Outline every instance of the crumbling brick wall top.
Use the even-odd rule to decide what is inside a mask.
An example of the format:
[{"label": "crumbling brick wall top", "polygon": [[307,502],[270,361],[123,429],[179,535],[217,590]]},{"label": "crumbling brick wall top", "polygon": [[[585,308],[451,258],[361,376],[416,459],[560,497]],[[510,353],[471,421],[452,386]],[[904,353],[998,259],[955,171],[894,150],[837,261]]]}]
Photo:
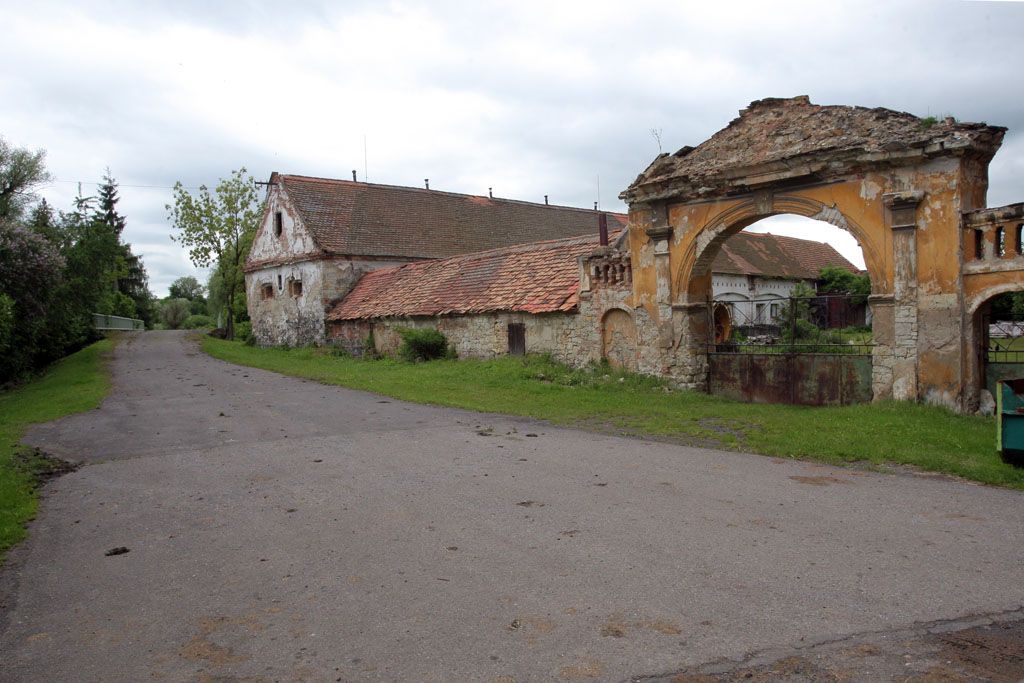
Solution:
[{"label": "crumbling brick wall top", "polygon": [[834,178],[870,168],[909,163],[918,158],[958,155],[971,150],[988,161],[997,150],[1007,129],[986,124],[957,122],[951,117],[940,120],[920,118],[908,113],[881,108],[814,105],[806,95],[787,99],[771,98],[751,102],[728,126],[697,147],[684,147],[673,154],[660,154],[620,197],[630,203],[671,198],[683,201],[747,192],[758,186],[800,178],[811,180]]}]

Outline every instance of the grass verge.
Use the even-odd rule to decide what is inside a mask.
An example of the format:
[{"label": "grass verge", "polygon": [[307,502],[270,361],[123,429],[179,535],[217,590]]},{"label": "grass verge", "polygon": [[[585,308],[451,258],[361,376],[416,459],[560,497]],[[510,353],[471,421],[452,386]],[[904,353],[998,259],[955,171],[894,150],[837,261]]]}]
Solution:
[{"label": "grass verge", "polygon": [[325,350],[260,348],[204,337],[201,343],[205,352],[222,360],[333,384],[371,391],[404,400],[544,419],[553,423],[781,457],[810,459],[833,464],[854,463],[878,466],[898,465],[957,476],[988,484],[1024,489],[1024,471],[1003,463],[995,450],[995,424],[991,418],[958,415],[941,408],[898,402],[842,407],[813,407],[741,403],[692,391],[670,391],[661,380],[598,368],[573,370],[541,357],[505,357],[486,361],[464,360],[412,364],[389,360],[366,361],[332,355]]},{"label": "grass verge", "polygon": [[38,502],[37,488],[41,479],[54,472],[58,465],[30,449],[20,448],[19,443],[29,425],[53,420],[69,414],[85,411],[97,407],[109,391],[109,378],[103,367],[104,358],[114,344],[107,338],[95,343],[52,365],[42,376],[25,385],[0,394],[0,563],[5,551],[25,537],[25,525],[36,513]]}]

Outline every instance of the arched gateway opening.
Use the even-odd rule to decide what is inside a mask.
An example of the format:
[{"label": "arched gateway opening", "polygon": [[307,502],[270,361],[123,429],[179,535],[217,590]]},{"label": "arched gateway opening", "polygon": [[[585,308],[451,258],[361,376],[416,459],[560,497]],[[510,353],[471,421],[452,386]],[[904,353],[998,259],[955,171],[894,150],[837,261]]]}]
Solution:
[{"label": "arched gateway opening", "polygon": [[990,392],[981,403],[986,412],[993,406],[991,402],[997,391],[997,381],[1024,377],[1024,282],[1016,283],[1014,289],[995,295],[981,303],[974,312],[972,319],[978,370],[977,379],[979,390]]},{"label": "arched gateway opening", "polygon": [[710,264],[712,336],[708,340],[708,392],[747,401],[820,405],[864,402],[872,400],[872,316],[867,303],[871,287],[860,246],[841,229],[822,221],[792,216],[779,216],[757,222],[722,242]]},{"label": "arched gateway opening", "polygon": [[[871,284],[867,302],[871,331],[870,346],[859,363],[838,363],[858,376],[861,389],[855,396],[832,390],[844,377],[809,370],[812,402],[839,403],[890,398],[926,401],[964,410],[977,403],[976,364],[965,350],[972,335],[967,300],[970,290],[1024,275],[1024,261],[966,266],[971,244],[994,242],[984,253],[1004,254],[997,237],[1001,224],[1024,212],[1018,205],[986,210],[987,166],[1001,143],[1005,128],[950,120],[935,122],[892,110],[813,105],[807,97],[754,101],[739,117],[702,144],[659,156],[621,196],[630,206],[629,246],[633,267],[633,308],[644,321],[643,338],[655,340],[657,350],[642,349],[643,366],[670,376],[684,386],[709,389],[712,354],[716,353],[713,262],[729,239],[764,218],[788,213],[828,223],[853,235],[861,247]],[[747,383],[766,378],[748,377]]]}]

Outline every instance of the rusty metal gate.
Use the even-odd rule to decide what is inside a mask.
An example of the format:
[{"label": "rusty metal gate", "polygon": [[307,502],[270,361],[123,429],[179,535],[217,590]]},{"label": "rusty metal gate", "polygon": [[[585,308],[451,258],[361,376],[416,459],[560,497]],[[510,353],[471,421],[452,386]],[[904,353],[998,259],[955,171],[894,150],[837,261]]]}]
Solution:
[{"label": "rusty metal gate", "polygon": [[710,328],[715,337],[708,345],[708,387],[710,393],[748,402],[783,403],[809,405],[844,405],[872,401],[872,343],[866,302],[862,296],[830,295],[753,300],[714,301],[709,307]]},{"label": "rusty metal gate", "polygon": [[983,385],[994,395],[997,390],[996,385],[999,380],[1024,377],[1024,315],[1017,313],[1006,315],[983,315],[981,321],[982,342],[980,350]]}]

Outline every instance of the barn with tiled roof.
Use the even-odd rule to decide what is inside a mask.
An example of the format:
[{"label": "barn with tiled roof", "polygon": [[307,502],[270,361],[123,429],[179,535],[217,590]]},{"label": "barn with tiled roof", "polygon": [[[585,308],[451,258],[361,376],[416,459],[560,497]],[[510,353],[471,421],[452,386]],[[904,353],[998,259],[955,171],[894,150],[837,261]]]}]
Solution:
[{"label": "barn with tiled roof", "polygon": [[[597,234],[599,213],[594,210],[416,188],[274,173],[268,183],[266,210],[245,265],[249,313],[257,341],[263,345],[320,343],[324,339],[325,312],[343,298],[366,272],[386,267],[533,242]],[[624,228],[628,218],[623,214],[608,213],[608,222],[613,230]]]},{"label": "barn with tiled roof", "polygon": [[[598,355],[602,350],[591,305],[592,297],[621,297],[630,281],[630,266],[620,261],[610,267],[602,255],[615,250],[600,246],[597,234],[583,237],[544,241],[386,268],[367,273],[327,315],[328,338],[359,354],[371,338],[377,352],[394,352],[400,341],[398,330],[405,327],[431,327],[441,330],[462,356],[489,357],[517,350],[548,353],[570,362]],[[736,314],[745,319],[759,312],[767,319],[772,312],[771,302],[783,299],[800,281],[813,285],[823,267],[834,266],[857,272],[857,268],[826,243],[789,237],[742,232],[727,240],[715,262],[716,298],[732,302]],[[625,243],[623,232],[612,232],[611,242]],[[579,342],[590,338],[590,346]]]}]

